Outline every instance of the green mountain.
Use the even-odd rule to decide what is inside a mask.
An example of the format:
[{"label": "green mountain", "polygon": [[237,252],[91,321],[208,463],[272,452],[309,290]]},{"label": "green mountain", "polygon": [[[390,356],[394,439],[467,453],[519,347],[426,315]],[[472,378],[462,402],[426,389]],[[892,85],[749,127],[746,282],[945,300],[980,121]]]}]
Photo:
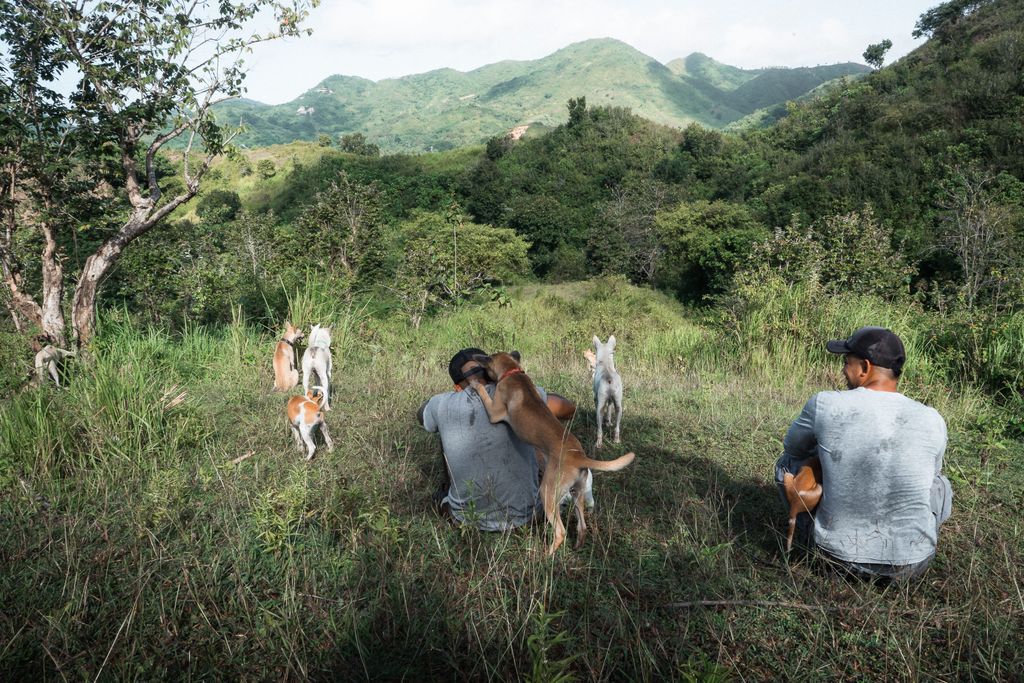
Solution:
[{"label": "green mountain", "polygon": [[290,103],[272,106],[249,100],[231,101],[220,106],[221,119],[231,124],[244,123],[248,129],[238,141],[252,147],[359,132],[386,151],[437,150],[478,143],[522,125],[557,125],[566,119],[566,101],[583,95],[591,105],[626,106],[638,115],[665,125],[684,126],[694,121],[718,129],[759,109],[785,102],[839,76],[867,73],[868,67],[851,63],[810,68],[745,70],[722,64],[700,53],[664,64],[615,39],[597,39],[576,43],[536,61],[502,61],[467,72],[444,69],[377,82],[357,77],[333,75]]}]

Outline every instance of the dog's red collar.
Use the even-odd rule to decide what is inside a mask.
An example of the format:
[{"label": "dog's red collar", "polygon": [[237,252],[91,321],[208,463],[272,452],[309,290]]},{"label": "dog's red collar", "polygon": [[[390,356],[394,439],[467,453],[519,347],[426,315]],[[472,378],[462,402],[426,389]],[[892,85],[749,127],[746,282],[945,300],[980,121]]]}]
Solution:
[{"label": "dog's red collar", "polygon": [[515,367],[505,371],[497,381],[499,382],[508,377],[515,374],[523,373],[522,369],[518,367]]}]

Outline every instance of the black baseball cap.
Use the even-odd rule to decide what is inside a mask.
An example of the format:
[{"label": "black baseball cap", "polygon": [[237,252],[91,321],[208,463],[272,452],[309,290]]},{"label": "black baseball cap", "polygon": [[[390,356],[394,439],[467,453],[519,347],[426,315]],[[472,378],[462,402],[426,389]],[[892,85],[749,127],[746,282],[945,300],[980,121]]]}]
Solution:
[{"label": "black baseball cap", "polygon": [[832,340],[827,342],[826,347],[827,351],[837,354],[852,354],[865,359],[880,367],[891,369],[895,375],[899,376],[906,359],[905,349],[902,342],[896,334],[886,328],[869,326],[856,329],[849,338],[844,340]]},{"label": "black baseball cap", "polygon": [[469,347],[461,350],[453,356],[449,364],[449,374],[454,384],[457,384],[468,377],[468,375],[476,374],[483,371],[482,367],[478,370],[474,369],[469,371],[467,375],[462,374],[461,369],[464,364],[473,360],[474,355],[488,355],[483,350],[473,347]]}]

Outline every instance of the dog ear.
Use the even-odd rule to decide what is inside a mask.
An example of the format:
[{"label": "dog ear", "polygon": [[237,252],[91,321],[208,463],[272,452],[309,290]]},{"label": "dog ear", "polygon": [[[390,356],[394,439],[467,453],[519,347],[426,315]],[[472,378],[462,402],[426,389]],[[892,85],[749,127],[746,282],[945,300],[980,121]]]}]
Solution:
[{"label": "dog ear", "polygon": [[614,350],[616,343],[616,339],[614,335],[611,335],[608,340],[607,345],[609,347],[609,351],[610,351]]},{"label": "dog ear", "polygon": [[517,351],[511,351],[509,354],[518,364],[521,360],[521,354]]},{"label": "dog ear", "polygon": [[474,354],[471,359],[485,367],[490,367],[491,359],[489,355]]},{"label": "dog ear", "polygon": [[593,339],[593,343],[595,350],[599,350],[601,347],[601,342],[598,336],[594,334]]}]

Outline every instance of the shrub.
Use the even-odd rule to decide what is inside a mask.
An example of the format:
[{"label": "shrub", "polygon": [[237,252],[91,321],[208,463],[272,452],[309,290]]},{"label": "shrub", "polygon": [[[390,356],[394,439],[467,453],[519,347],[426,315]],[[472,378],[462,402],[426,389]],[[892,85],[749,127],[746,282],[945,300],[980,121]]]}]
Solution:
[{"label": "shrub", "polygon": [[705,295],[725,292],[738,265],[744,261],[756,243],[765,237],[767,231],[752,216],[744,206],[718,201],[698,201],[690,203],[683,203],[668,211],[658,214],[655,219],[664,251],[657,281],[684,299],[694,299]]},{"label": "shrub", "polygon": [[502,284],[526,275],[530,271],[527,256],[528,243],[509,229],[476,224],[469,221],[456,209],[445,214],[433,212],[416,212],[411,220],[400,225],[401,240],[404,247],[404,256],[400,264],[397,286],[416,326],[426,312],[454,305],[472,295],[485,284]]},{"label": "shrub", "polygon": [[241,201],[237,192],[223,189],[214,189],[203,196],[198,202],[196,210],[197,215],[205,222],[212,223],[223,223],[233,220],[241,208]]}]

